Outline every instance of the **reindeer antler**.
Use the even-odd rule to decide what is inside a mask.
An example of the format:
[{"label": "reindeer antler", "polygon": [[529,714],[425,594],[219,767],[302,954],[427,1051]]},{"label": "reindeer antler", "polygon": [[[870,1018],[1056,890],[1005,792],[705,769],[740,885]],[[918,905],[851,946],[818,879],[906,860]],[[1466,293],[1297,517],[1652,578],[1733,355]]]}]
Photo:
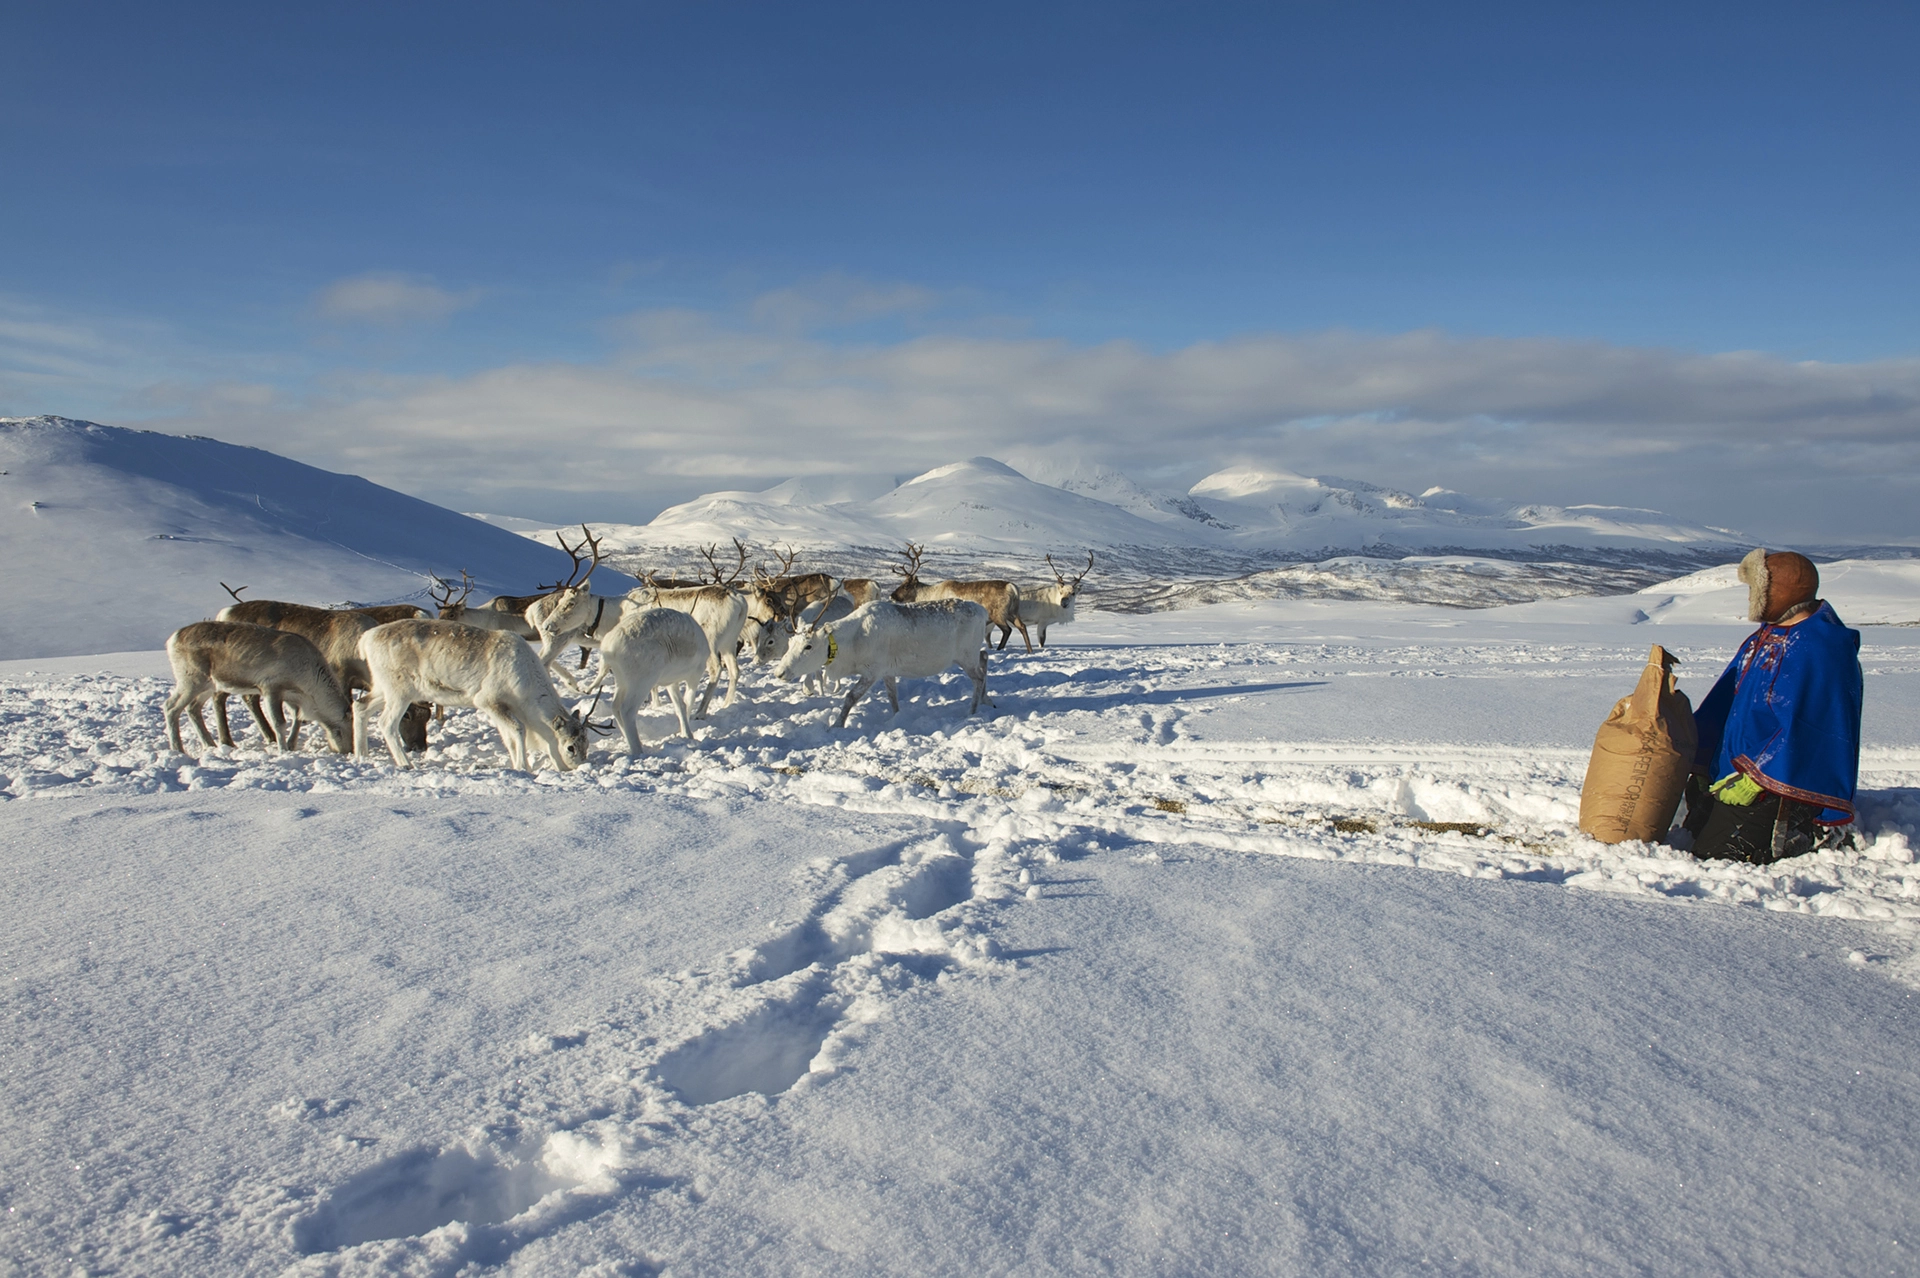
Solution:
[{"label": "reindeer antler", "polygon": [[[555,535],[561,549],[570,556],[572,564],[568,577],[563,581],[541,586],[542,590],[551,591],[565,589],[585,584],[603,559],[600,544],[604,537],[595,539],[587,525],[582,523],[583,540],[576,544],[569,545],[564,535],[556,529]],[[583,561],[581,553],[585,549],[592,556],[583,575],[580,570]]]},{"label": "reindeer antler", "polygon": [[236,603],[244,601],[241,598],[241,592],[250,587],[244,585],[237,588],[228,586],[224,581],[219,583],[223,589],[234,599]]},{"label": "reindeer antler", "polygon": [[429,595],[438,609],[444,610],[450,607],[464,604],[472,592],[474,583],[468,571],[461,569],[461,587],[458,599],[454,598],[454,587],[451,582],[436,575],[429,575],[431,580],[437,584],[438,588],[429,587]]},{"label": "reindeer antler", "polygon": [[1094,553],[1089,550],[1086,567],[1075,577],[1072,584],[1076,589],[1090,572],[1094,564]]},{"label": "reindeer antler", "polygon": [[745,543],[735,536],[733,542],[738,562],[728,570],[723,570],[719,565],[717,543],[700,548],[699,553],[708,566],[701,574],[702,581],[726,588],[736,583],[745,567],[749,552]]},{"label": "reindeer antler", "polygon": [[917,578],[925,550],[924,545],[908,541],[902,556],[904,563],[904,567],[898,570],[909,579]]},{"label": "reindeer antler", "polygon": [[797,551],[790,545],[784,550],[777,547],[771,548],[774,557],[780,561],[778,573],[766,574],[763,566],[763,575],[775,578],[784,577],[790,575],[794,564],[797,558]]}]

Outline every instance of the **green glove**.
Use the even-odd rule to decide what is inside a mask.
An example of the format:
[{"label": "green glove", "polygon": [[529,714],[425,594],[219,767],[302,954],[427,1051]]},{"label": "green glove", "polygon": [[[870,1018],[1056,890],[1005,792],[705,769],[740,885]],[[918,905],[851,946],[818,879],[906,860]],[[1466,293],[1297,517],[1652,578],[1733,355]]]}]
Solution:
[{"label": "green glove", "polygon": [[1752,806],[1766,791],[1751,777],[1743,773],[1736,772],[1716,782],[1710,787],[1710,791],[1720,802],[1739,807]]}]

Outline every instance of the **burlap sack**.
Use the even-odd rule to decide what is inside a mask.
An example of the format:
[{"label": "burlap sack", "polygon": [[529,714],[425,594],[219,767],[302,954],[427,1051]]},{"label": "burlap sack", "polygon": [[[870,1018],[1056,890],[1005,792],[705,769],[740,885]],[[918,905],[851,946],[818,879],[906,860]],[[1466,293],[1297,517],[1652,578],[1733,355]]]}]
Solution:
[{"label": "burlap sack", "polygon": [[1678,660],[1654,644],[1635,692],[1619,701],[1598,731],[1582,790],[1579,827],[1605,844],[1631,840],[1657,841],[1666,834],[1675,816],[1694,757],[1697,737],[1689,699],[1675,687],[1671,666]]}]

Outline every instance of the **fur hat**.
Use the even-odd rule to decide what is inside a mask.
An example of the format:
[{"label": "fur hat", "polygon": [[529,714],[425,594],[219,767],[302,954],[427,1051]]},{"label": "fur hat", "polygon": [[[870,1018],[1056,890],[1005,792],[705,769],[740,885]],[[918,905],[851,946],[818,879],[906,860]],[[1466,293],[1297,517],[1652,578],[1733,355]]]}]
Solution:
[{"label": "fur hat", "polygon": [[1797,552],[1769,552],[1758,547],[1742,559],[1737,576],[1749,589],[1748,621],[1777,623],[1793,613],[1807,610],[1815,602],[1819,586],[1818,570],[1811,561]]}]

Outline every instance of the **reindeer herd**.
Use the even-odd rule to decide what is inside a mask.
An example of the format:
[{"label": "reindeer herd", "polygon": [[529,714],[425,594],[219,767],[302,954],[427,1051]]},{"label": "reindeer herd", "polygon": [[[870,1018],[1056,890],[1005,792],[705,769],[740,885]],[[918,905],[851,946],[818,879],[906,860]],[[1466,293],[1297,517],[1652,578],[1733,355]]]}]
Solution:
[{"label": "reindeer herd", "polygon": [[[562,772],[586,762],[590,731],[619,731],[630,756],[643,753],[637,714],[663,692],[689,740],[693,720],[706,717],[723,673],[727,677],[726,707],[740,695],[740,655],[745,654],[783,681],[804,681],[824,694],[851,680],[836,723],[843,727],[858,702],[880,683],[898,712],[898,679],[934,676],[957,664],[973,680],[970,714],[987,704],[987,641],[997,628],[1002,651],[1016,629],[1031,653],[1035,632],[1044,648],[1049,626],[1069,623],[1093,558],[1072,578],[1047,556],[1056,584],[1025,590],[1006,580],[920,580],[924,546],[908,542],[899,570],[902,580],[890,593],[873,579],[795,573],[792,549],[746,576],[751,549],[735,538],[731,565],[713,545],[700,551],[705,567],[697,581],[643,575],[643,585],[620,596],[595,595],[590,582],[603,557],[599,540],[583,525],[579,544],[555,535],[573,563],[569,575],[528,596],[503,596],[471,605],[472,579],[434,579],[435,617],[414,604],[341,609],[241,598],[240,588],[225,587],[235,602],[212,619],[183,626],[166,643],[176,683],[164,706],[169,746],[184,754],[180,718],[188,716],[205,746],[216,744],[202,713],[212,703],[220,745],[234,745],[228,695],[240,695],[262,737],[285,751],[296,748],[303,723],[317,723],[335,752],[365,755],[374,721],[397,766],[411,768],[410,753],[425,750],[429,725],[451,707],[471,707],[497,728],[514,769],[529,769],[534,745]],[[590,719],[609,680],[613,686],[611,724]],[[595,700],[585,713],[568,707],[558,686]],[[563,654],[578,646],[579,670],[567,671]],[[584,675],[593,651],[600,668],[590,683]]]}]

